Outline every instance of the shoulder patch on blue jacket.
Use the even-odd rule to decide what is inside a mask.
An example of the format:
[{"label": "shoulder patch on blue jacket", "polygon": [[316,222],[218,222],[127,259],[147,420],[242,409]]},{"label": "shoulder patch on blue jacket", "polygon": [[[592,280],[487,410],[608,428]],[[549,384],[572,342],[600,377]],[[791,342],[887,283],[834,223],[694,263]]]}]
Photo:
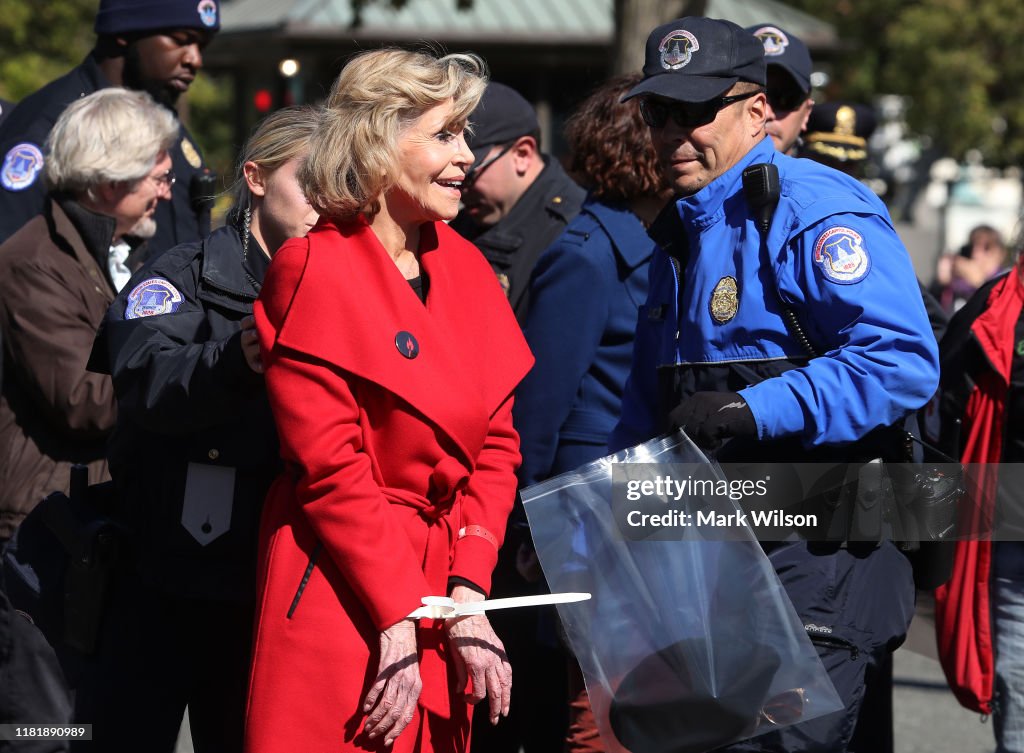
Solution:
[{"label": "shoulder patch on blue jacket", "polygon": [[149,278],[135,286],[128,295],[124,318],[128,320],[171,313],[175,312],[183,301],[183,296],[170,282],[162,278]]},{"label": "shoulder patch on blue jacket", "polygon": [[37,145],[29,142],[22,142],[9,149],[4,158],[0,173],[0,184],[9,191],[16,192],[29,188],[35,181],[43,166],[44,159],[41,151]]},{"label": "shoulder patch on blue jacket", "polygon": [[841,284],[854,284],[865,278],[870,269],[870,258],[864,245],[862,236],[854,230],[845,226],[833,226],[819,233],[814,244],[814,263],[827,280]]}]

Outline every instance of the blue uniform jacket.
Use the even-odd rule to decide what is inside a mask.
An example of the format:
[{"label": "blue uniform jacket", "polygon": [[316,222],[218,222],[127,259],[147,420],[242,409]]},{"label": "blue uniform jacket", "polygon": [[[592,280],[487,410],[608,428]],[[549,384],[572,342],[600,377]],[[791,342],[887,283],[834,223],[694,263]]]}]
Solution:
[{"label": "blue uniform jacket", "polygon": [[[732,168],[696,194],[676,201],[687,241],[686,268],[659,248],[650,262],[650,294],[639,315],[633,365],[623,401],[623,414],[609,445],[616,450],[646,440],[663,429],[666,406],[659,404],[658,366],[703,367],[739,363],[800,362],[804,353],[783,322],[781,300],[793,310],[820,357],[739,390],[755,416],[759,439],[797,438],[808,448],[860,440],[874,428],[892,424],[925,403],[936,389],[938,377],[937,351],[908,254],[881,202],[858,181],[814,162],[778,154],[767,137]],[[742,190],[741,175],[746,166],[774,162],[780,173],[781,195],[766,241],[762,239]],[[734,279],[735,303],[730,303],[728,278]]]},{"label": "blue uniform jacket", "polygon": [[618,420],[624,384],[630,368],[638,307],[647,298],[647,268],[654,246],[637,216],[621,205],[611,205],[588,199],[565,231],[539,259],[531,284],[531,307],[524,331],[537,363],[516,392],[515,425],[520,434],[523,460],[518,476],[522,485],[535,483],[604,455],[608,436]]}]

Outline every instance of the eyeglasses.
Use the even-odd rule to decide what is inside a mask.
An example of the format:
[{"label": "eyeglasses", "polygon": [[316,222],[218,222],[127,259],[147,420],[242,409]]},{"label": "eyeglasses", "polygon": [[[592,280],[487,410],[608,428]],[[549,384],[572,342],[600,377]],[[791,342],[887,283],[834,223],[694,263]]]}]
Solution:
[{"label": "eyeglasses", "polygon": [[464,189],[471,185],[480,175],[485,170],[511,150],[515,143],[514,141],[502,147],[500,151],[492,157],[477,164],[473,164],[466,173],[462,186]]},{"label": "eyeglasses", "polygon": [[646,124],[653,128],[660,128],[665,126],[669,117],[681,128],[694,128],[712,122],[720,110],[734,103],[755,96],[764,90],[759,88],[743,94],[721,97],[698,103],[671,101],[646,97],[641,99],[639,105],[641,115]]},{"label": "eyeglasses", "polygon": [[153,179],[158,185],[166,187],[168,189],[172,188],[176,181],[176,174],[170,169],[161,175],[153,176],[151,175],[146,177]]},{"label": "eyeglasses", "polygon": [[767,100],[773,111],[777,112],[789,112],[797,109],[809,98],[810,94],[794,87],[786,87],[781,89],[770,89],[766,91]]}]

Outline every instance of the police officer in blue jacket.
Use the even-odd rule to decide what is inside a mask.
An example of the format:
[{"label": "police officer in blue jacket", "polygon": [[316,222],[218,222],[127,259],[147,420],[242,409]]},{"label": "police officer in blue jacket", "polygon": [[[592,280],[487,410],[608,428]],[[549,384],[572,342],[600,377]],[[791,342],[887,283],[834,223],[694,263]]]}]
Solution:
[{"label": "police officer in blue jacket", "polygon": [[[73,101],[105,87],[120,86],[149,92],[157,101],[172,110],[180,94],[185,93],[202,65],[202,51],[220,28],[219,0],[101,0],[95,21],[96,45],[80,65],[22,100],[0,126],[0,243],[42,211],[46,193],[42,173],[44,160],[43,143],[60,114]],[[155,216],[158,231],[148,244],[152,256],[179,243],[197,241],[210,231],[209,206],[217,185],[213,173],[205,166],[202,155],[185,126],[181,124],[178,142],[171,151],[172,169],[176,177],[170,202],[161,202]]]},{"label": "police officer in blue jacket", "polygon": [[[718,460],[865,462],[875,458],[902,459],[901,420],[935,393],[938,374],[937,352],[909,258],[883,205],[861,184],[824,166],[779,154],[766,134],[765,59],[759,40],[730,22],[691,16],[657,27],[648,38],[643,80],[627,96],[636,97],[677,198],[650,230],[659,246],[651,262],[651,291],[639,314],[633,364],[624,395],[622,417],[610,440],[613,451],[632,445],[679,426],[702,447],[718,450]],[[847,708],[842,711],[735,744],[727,750],[846,751],[860,710],[865,671],[902,642],[913,613],[914,595],[910,564],[891,541],[819,543],[800,541],[764,546]]]}]

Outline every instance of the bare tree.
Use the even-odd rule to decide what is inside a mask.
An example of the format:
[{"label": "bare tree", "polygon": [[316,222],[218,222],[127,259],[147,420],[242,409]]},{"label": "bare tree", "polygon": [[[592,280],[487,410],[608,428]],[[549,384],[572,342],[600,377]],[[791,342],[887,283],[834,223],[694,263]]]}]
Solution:
[{"label": "bare tree", "polygon": [[708,0],[615,0],[614,15],[614,42],[611,74],[616,75],[637,71],[643,66],[645,42],[650,31],[657,26],[675,18],[696,15],[705,15]]}]

